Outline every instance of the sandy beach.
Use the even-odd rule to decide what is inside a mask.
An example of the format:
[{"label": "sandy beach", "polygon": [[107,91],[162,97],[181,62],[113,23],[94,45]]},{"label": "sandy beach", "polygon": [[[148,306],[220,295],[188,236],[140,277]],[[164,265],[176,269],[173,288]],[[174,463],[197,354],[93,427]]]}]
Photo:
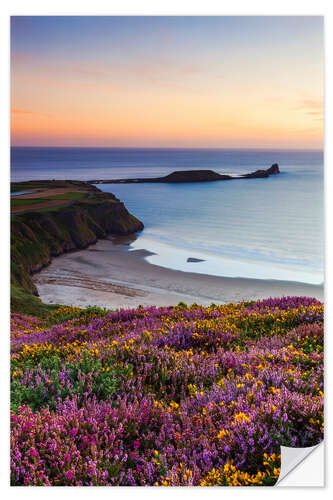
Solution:
[{"label": "sandy beach", "polygon": [[99,241],[87,249],[66,254],[54,259],[51,264],[33,277],[41,299],[46,303],[55,303],[85,307],[89,305],[95,305],[112,309],[154,305],[160,306],[177,304],[181,301],[189,304],[194,302],[204,305],[250,300],[291,295],[315,297],[322,301],[324,297],[323,286],[283,281],[216,277],[197,273],[177,271],[150,264],[143,258],[150,254],[144,250],[130,250],[131,238],[119,237]]}]

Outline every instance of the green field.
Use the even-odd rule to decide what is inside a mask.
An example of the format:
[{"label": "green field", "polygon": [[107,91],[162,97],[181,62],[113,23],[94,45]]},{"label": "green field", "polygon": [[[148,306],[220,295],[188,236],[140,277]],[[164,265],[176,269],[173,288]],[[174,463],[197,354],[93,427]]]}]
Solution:
[{"label": "green field", "polygon": [[13,207],[22,206],[50,201],[53,200],[76,200],[81,199],[87,196],[87,193],[83,192],[71,192],[67,193],[61,194],[45,197],[33,198],[11,198],[11,204]]}]

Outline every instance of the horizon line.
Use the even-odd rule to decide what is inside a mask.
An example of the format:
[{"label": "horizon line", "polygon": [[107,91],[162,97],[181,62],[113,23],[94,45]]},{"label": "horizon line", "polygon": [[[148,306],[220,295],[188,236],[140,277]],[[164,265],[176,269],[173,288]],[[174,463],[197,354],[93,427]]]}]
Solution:
[{"label": "horizon line", "polygon": [[37,149],[111,149],[126,150],[130,149],[135,150],[182,150],[223,150],[227,151],[234,150],[243,150],[250,151],[248,150],[259,151],[309,151],[324,152],[324,148],[290,148],[266,147],[262,148],[258,147],[195,147],[165,146],[70,146],[66,145],[66,146],[61,145],[55,146],[45,146],[17,145],[10,145],[10,149],[14,148]]}]

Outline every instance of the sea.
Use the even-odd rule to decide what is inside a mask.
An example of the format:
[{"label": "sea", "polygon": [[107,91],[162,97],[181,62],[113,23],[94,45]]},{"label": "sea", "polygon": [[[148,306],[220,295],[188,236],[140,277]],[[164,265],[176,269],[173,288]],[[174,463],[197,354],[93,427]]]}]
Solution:
[{"label": "sea", "polygon": [[269,167],[274,163],[278,163],[281,174],[267,178],[201,183],[167,184],[102,184],[97,186],[102,190],[113,193],[124,202],[127,208],[144,223],[145,228],[130,245],[130,250],[146,249],[147,253],[146,259],[152,264],[183,271],[219,276],[290,281],[317,284],[324,283],[324,167],[323,151],[207,149],[61,148],[42,148],[12,147],[11,152],[11,181],[55,179],[74,179],[83,180],[162,176],[177,170],[210,169],[222,174],[238,175]]}]

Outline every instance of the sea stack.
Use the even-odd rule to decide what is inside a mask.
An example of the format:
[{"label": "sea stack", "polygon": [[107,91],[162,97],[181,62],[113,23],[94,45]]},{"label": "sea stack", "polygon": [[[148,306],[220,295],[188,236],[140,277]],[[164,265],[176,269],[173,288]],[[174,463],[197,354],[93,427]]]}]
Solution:
[{"label": "sea stack", "polygon": [[279,167],[277,163],[274,163],[267,171],[268,174],[271,175],[275,175],[280,173]]},{"label": "sea stack", "polygon": [[275,175],[280,173],[280,171],[277,163],[276,163],[266,170],[261,169],[251,173],[242,175],[241,177],[244,178],[248,179],[255,178],[266,178],[270,176],[271,175]]}]

